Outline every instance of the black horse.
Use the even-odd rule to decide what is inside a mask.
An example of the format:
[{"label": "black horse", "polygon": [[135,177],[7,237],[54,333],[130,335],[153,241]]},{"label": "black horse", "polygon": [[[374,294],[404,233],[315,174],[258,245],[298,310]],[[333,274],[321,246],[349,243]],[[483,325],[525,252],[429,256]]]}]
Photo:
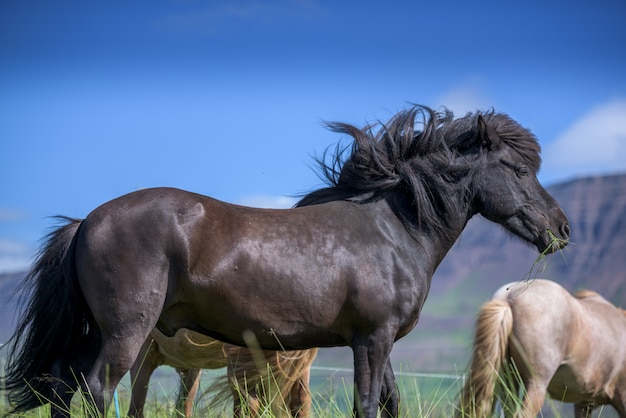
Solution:
[{"label": "black horse", "polygon": [[130,368],[153,327],[169,337],[184,328],[240,346],[252,335],[263,349],[273,350],[350,345],[354,354],[355,382],[355,415],[374,418],[380,402],[391,401],[384,414],[396,416],[398,408],[389,356],[393,343],[415,327],[434,272],[471,217],[477,213],[499,224],[545,253],[563,247],[569,235],[568,220],[556,201],[546,192],[535,177],[541,163],[537,138],[506,115],[492,112],[470,114],[455,120],[451,112],[438,113],[418,105],[395,116],[388,124],[361,129],[345,124],[328,124],[331,129],[355,138],[345,160],[340,148],[328,165],[320,161],[330,186],[305,196],[294,209],[273,210],[242,207],[177,189],[159,188],[136,191],[103,204],[81,221],[71,220],[51,233],[24,285],[30,292],[30,299],[12,341],[4,384],[15,411],[28,410],[50,400],[53,416],[65,416],[74,390],[86,390],[98,410],[103,411],[120,379]]}]

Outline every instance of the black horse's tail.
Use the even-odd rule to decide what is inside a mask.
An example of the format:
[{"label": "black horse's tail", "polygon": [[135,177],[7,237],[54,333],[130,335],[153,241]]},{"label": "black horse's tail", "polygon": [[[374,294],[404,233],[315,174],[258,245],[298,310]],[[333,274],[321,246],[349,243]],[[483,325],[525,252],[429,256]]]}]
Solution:
[{"label": "black horse's tail", "polygon": [[82,221],[69,218],[60,218],[65,223],[47,235],[31,271],[20,285],[20,305],[22,309],[16,330],[10,340],[6,374],[1,386],[8,392],[8,399],[15,412],[25,412],[50,401],[52,394],[51,386],[53,369],[59,360],[65,356],[89,333],[99,332],[97,327],[93,323],[77,283],[74,262],[74,241]]}]

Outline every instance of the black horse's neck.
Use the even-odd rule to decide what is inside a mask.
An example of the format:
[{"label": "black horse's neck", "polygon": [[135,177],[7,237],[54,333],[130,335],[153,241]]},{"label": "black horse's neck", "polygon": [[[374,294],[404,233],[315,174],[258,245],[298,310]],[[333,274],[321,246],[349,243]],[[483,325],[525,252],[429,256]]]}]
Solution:
[{"label": "black horse's neck", "polygon": [[437,219],[425,218],[420,216],[420,209],[415,202],[407,198],[406,194],[400,192],[388,194],[385,200],[392,212],[401,221],[409,235],[423,248],[439,249],[433,260],[435,269],[458,238],[469,221],[477,212],[464,187],[458,187],[445,197],[449,200],[446,205],[440,205],[434,202]]}]

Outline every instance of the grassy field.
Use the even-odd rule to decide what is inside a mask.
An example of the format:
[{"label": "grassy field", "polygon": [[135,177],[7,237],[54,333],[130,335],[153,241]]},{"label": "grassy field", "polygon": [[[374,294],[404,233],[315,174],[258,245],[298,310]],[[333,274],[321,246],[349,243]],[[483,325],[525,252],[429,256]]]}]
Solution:
[{"label": "grassy field", "polygon": [[[452,417],[454,408],[454,398],[460,388],[461,381],[444,378],[428,378],[412,376],[404,376],[400,374],[397,381],[401,399],[401,417]],[[312,369],[311,388],[313,393],[312,410],[314,417],[344,417],[349,415],[352,409],[352,374],[341,370],[334,372]],[[146,417],[169,417],[179,415],[174,407],[177,391],[175,373],[170,368],[162,367],[152,379],[149,397],[146,406]],[[194,417],[232,417],[232,405],[230,400],[214,403],[209,395],[199,395],[196,401]],[[127,410],[130,396],[129,383],[126,378],[118,388],[119,410],[122,417]],[[45,406],[15,417],[30,418],[48,417],[49,407]],[[81,408],[80,396],[75,396],[73,404],[75,417],[88,416],[88,412]],[[202,378],[201,389],[209,387],[215,372],[208,372]],[[113,403],[106,415],[109,418],[116,418],[115,404]],[[3,400],[0,404],[0,415],[5,413],[7,409]],[[267,409],[261,416],[271,418],[276,416]]]},{"label": "grassy field", "polygon": [[[449,376],[426,376],[415,373],[397,371],[397,382],[401,397],[400,418],[452,418],[456,410],[456,397],[462,386],[462,377],[456,378]],[[352,409],[352,373],[341,369],[332,371],[325,368],[312,370],[311,387],[313,395],[312,402],[312,417],[331,418],[349,416]],[[177,381],[175,372],[170,367],[160,367],[152,377],[148,401],[146,405],[146,417],[164,418],[183,415],[174,408],[177,391]],[[230,400],[216,402],[207,394],[197,396],[193,417],[219,418],[232,416],[232,405]],[[117,412],[123,417],[128,408],[130,382],[126,377],[118,388],[118,411],[113,402],[107,413],[105,418],[115,418]],[[559,418],[573,416],[572,405],[549,401],[543,411],[542,417]],[[49,407],[45,406],[24,414],[11,415],[19,418],[43,418],[49,416]],[[82,406],[80,396],[75,396],[73,404],[73,416],[82,418],[90,416],[89,411]],[[612,418],[618,416],[611,407],[595,410],[593,417]],[[212,380],[220,371],[204,372],[200,390],[209,388]],[[4,416],[8,410],[3,396],[0,402],[0,415]],[[268,408],[260,414],[260,418],[272,418],[276,416]]]}]

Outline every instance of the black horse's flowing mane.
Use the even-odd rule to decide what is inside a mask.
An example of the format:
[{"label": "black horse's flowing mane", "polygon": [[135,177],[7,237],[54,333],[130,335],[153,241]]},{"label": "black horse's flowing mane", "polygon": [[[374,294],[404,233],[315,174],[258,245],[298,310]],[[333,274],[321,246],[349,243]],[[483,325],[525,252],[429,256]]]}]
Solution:
[{"label": "black horse's flowing mane", "polygon": [[[319,166],[319,175],[329,186],[306,194],[296,205],[296,207],[341,200],[363,203],[379,199],[391,191],[404,190],[410,194],[419,219],[426,220],[438,230],[444,230],[446,225],[441,225],[442,214],[455,209],[454,201],[448,197],[459,190],[459,185],[477,165],[476,160],[489,150],[477,145],[478,125],[479,117],[508,146],[513,148],[524,157],[531,169],[536,173],[540,167],[539,145],[535,136],[508,116],[494,111],[470,113],[455,120],[452,111],[437,112],[425,106],[417,105],[396,115],[386,124],[380,123],[369,125],[361,129],[345,123],[327,123],[327,127],[334,132],[350,135],[353,139],[352,147],[342,147],[338,145],[330,157],[328,151],[316,161]],[[421,117],[421,130],[415,130],[417,117]]]}]

